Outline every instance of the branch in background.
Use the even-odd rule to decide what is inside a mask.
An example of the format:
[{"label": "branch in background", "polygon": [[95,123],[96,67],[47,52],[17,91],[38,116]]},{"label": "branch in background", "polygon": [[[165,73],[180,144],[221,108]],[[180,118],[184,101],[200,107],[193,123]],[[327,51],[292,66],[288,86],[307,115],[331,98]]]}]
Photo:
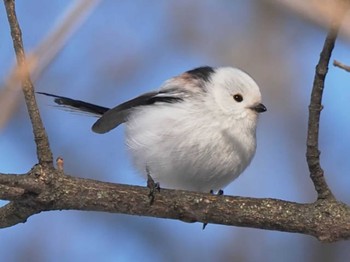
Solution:
[{"label": "branch in background", "polygon": [[62,16],[58,18],[56,23],[48,34],[38,46],[32,51],[30,55],[36,58],[39,63],[38,63],[35,71],[33,72],[32,77],[36,80],[49,65],[66,44],[68,40],[77,30],[85,21],[90,14],[101,0],[77,0],[72,3],[62,15]]},{"label": "branch in background", "polygon": [[25,76],[27,71],[31,76],[33,81],[36,81],[63,48],[68,40],[84,21],[101,0],[76,0],[70,5],[60,18],[58,18],[56,23],[53,27],[36,48],[35,48],[27,55],[25,67],[23,68],[18,65],[13,68],[0,91],[0,128],[4,126],[6,122],[10,119],[18,104],[21,91],[19,87],[19,83]]},{"label": "branch in background", "polygon": [[344,64],[336,60],[334,60],[333,63],[333,65],[340,68],[346,70],[344,71],[350,72],[350,66]]},{"label": "branch in background", "polygon": [[[311,22],[312,23],[327,29],[331,21],[336,17],[344,17],[345,12],[348,10],[349,0],[328,0],[316,1],[294,0],[265,0],[265,2],[278,6],[289,12],[293,12],[293,15],[297,15]],[[349,41],[350,38],[350,21],[349,17],[345,17],[342,33]]]}]

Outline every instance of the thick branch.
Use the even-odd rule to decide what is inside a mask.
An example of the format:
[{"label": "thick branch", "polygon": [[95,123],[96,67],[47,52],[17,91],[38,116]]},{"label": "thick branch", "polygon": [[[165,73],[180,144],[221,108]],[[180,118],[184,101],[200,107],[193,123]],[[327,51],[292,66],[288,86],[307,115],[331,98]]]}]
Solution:
[{"label": "thick branch", "polygon": [[53,159],[51,151],[49,147],[49,142],[40,115],[35,98],[33,84],[30,78],[26,64],[26,60],[23,46],[22,35],[20,27],[16,16],[15,9],[15,0],[4,0],[5,5],[8,19],[11,30],[11,34],[16,55],[18,65],[23,76],[22,81],[22,86],[24,94],[27,107],[31,121],[33,129],[34,136],[37,148],[37,156],[40,164],[46,165],[53,166]]},{"label": "thick branch", "polygon": [[319,132],[320,115],[322,108],[322,97],[324,88],[324,84],[332,51],[334,47],[339,28],[339,23],[334,23],[331,27],[325,41],[320,57],[319,61],[316,67],[316,71],[314,79],[309,108],[308,133],[307,138],[307,151],[306,156],[311,178],[318,194],[318,199],[333,198],[333,195],[326,182],[324,176],[324,172],[320,164],[320,152],[318,148]]},{"label": "thick branch", "polygon": [[[275,230],[308,234],[314,236],[323,241],[335,241],[341,239],[346,239],[350,237],[350,209],[345,205],[334,200],[320,200],[311,204],[302,204],[273,199],[261,199],[226,196],[221,196],[185,191],[161,189],[160,193],[156,194],[152,206],[148,197],[149,189],[144,187],[106,183],[92,180],[77,178],[61,174],[55,174],[57,179],[51,184],[39,183],[41,187],[41,193],[36,192],[30,193],[31,188],[27,189],[27,185],[31,185],[29,179],[38,182],[38,170],[33,170],[26,177],[26,183],[21,186],[28,193],[20,200],[15,201],[0,209],[0,228],[8,227],[21,222],[25,222],[28,217],[41,211],[58,210],[77,210],[98,211],[165,218],[178,219],[187,222],[200,222]],[[0,184],[8,183],[4,175],[0,175]],[[14,178],[24,180],[18,176]]]}]

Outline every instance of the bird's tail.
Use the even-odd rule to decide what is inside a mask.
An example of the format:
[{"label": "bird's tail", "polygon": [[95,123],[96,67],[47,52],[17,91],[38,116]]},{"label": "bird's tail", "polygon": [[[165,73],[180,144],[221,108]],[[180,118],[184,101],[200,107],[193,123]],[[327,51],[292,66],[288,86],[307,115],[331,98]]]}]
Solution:
[{"label": "bird's tail", "polygon": [[96,115],[97,116],[102,116],[105,112],[109,110],[111,108],[108,108],[100,106],[86,102],[69,98],[43,92],[36,92],[39,94],[49,96],[54,98],[54,102],[60,106],[76,111],[78,111]]}]

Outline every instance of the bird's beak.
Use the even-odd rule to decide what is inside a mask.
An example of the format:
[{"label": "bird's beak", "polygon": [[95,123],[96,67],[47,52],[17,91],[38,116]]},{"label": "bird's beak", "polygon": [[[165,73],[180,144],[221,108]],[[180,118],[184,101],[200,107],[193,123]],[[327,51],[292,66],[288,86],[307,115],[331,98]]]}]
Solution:
[{"label": "bird's beak", "polygon": [[267,111],[266,107],[261,103],[257,104],[250,108],[253,110],[259,113],[261,113]]}]

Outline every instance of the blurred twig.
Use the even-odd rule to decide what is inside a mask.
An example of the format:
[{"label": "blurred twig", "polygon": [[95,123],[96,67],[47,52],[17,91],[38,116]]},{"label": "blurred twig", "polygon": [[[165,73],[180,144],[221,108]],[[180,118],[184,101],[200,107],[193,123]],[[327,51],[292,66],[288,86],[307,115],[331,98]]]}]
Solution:
[{"label": "blurred twig", "polygon": [[346,70],[344,71],[350,72],[350,66],[344,64],[339,61],[335,60],[333,61],[333,65],[340,68]]},{"label": "blurred twig", "polygon": [[36,81],[57,55],[62,49],[68,40],[84,21],[94,8],[101,0],[77,0],[72,3],[58,20],[51,30],[38,46],[28,53],[26,60],[26,63],[14,66],[0,91],[0,130],[14,113],[19,101],[20,95],[20,82],[27,73],[31,74],[32,81]]},{"label": "blurred twig", "polygon": [[[344,17],[344,13],[348,11],[347,5],[349,4],[349,0],[307,0],[309,1],[301,0],[264,0],[271,4],[280,6],[284,9],[294,13],[312,22],[313,23],[323,27],[328,28],[334,17]],[[345,17],[343,24],[342,33],[350,40],[350,18]]]},{"label": "blurred twig", "polygon": [[60,18],[58,18],[56,23],[53,27],[51,31],[45,38],[32,52],[30,56],[35,58],[37,61],[35,69],[32,73],[32,77],[35,81],[53,60],[54,58],[62,49],[69,39],[83,23],[89,15],[94,9],[101,0],[76,0],[70,5]]}]

